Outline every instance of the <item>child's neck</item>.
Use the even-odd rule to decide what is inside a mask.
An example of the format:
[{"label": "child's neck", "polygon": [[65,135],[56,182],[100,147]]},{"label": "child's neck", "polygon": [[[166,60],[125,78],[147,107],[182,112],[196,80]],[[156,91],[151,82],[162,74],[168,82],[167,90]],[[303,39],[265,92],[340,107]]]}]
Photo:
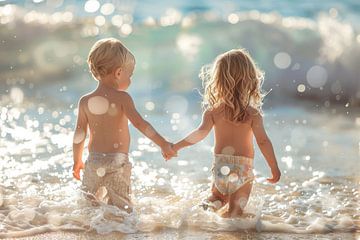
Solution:
[{"label": "child's neck", "polygon": [[98,86],[98,88],[110,88],[114,90],[116,90],[116,86],[115,85],[112,81],[100,80]]}]

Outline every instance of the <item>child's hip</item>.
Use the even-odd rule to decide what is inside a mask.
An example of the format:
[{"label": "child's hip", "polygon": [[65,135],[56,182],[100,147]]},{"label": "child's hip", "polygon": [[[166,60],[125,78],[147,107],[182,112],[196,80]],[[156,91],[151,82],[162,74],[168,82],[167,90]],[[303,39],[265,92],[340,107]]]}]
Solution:
[{"label": "child's hip", "polygon": [[84,175],[95,175],[101,178],[108,176],[110,174],[119,174],[124,176],[130,178],[131,173],[132,165],[129,161],[128,155],[124,153],[108,153],[90,152],[87,160],[85,163]]},{"label": "child's hip", "polygon": [[217,189],[224,195],[232,194],[247,183],[253,180],[254,176],[252,171],[253,169],[253,159],[248,157],[219,154],[215,154],[214,159],[212,170],[214,183]]}]

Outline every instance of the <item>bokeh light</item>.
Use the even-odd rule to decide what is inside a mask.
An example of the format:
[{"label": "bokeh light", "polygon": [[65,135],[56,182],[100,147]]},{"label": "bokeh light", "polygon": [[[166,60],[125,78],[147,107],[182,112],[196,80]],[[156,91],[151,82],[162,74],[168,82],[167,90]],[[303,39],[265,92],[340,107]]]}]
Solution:
[{"label": "bokeh light", "polygon": [[305,92],[306,88],[307,87],[303,84],[299,84],[297,87],[297,91],[301,93]]},{"label": "bokeh light", "polygon": [[87,12],[92,13],[96,12],[99,8],[100,7],[100,3],[96,0],[89,0],[85,2],[84,9]]},{"label": "bokeh light", "polygon": [[199,52],[199,48],[203,41],[202,40],[200,37],[193,35],[188,35],[182,34],[184,35],[180,35],[177,39],[177,46],[178,48],[183,54],[185,56],[189,59],[193,59],[198,53]]},{"label": "bokeh light", "polygon": [[96,25],[100,27],[104,25],[105,25],[106,21],[105,17],[103,16],[96,16],[94,20]]},{"label": "bokeh light", "polygon": [[239,21],[239,16],[237,14],[233,13],[231,13],[228,17],[228,19],[229,23],[234,24],[238,23]]},{"label": "bokeh light", "polygon": [[91,113],[97,115],[105,114],[108,110],[110,105],[108,100],[104,97],[100,96],[93,96],[95,97],[91,97],[88,101],[88,108]]},{"label": "bokeh light", "polygon": [[229,167],[227,166],[222,166],[220,169],[221,174],[225,176],[227,176],[230,172],[231,171]]},{"label": "bokeh light", "polygon": [[103,15],[109,15],[113,14],[113,13],[115,10],[115,6],[111,3],[106,3],[102,5],[100,11]]},{"label": "bokeh light", "polygon": [[307,82],[308,82],[310,86],[314,88],[318,88],[322,87],[326,84],[328,76],[326,69],[321,66],[316,65],[316,66],[311,67],[308,71],[306,75]]},{"label": "bokeh light", "polygon": [[274,58],[274,63],[277,67],[281,69],[285,69],[289,67],[291,63],[291,59],[290,55],[285,52],[280,52],[276,54]]}]

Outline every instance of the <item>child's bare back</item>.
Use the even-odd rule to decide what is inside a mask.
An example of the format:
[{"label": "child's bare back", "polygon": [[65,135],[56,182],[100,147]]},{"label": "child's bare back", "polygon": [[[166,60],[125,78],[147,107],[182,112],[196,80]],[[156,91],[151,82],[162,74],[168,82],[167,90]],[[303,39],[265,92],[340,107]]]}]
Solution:
[{"label": "child's bare back", "polygon": [[254,157],[253,137],[252,124],[255,119],[256,115],[259,114],[255,109],[249,108],[248,111],[248,118],[244,121],[235,123],[228,120],[225,116],[223,106],[218,107],[218,108],[211,111],[211,115],[213,120],[214,128],[215,139],[214,154],[223,154],[241,156],[252,158]]},{"label": "child's bare back", "polygon": [[[90,133],[88,148],[90,152],[99,152],[110,153],[121,152],[127,154],[129,150],[130,140],[128,125],[128,118],[125,111],[127,101],[129,97],[127,93],[115,90],[105,86],[99,86],[95,91],[82,97],[79,106],[80,118],[87,118]],[[102,114],[106,111],[106,115]]]}]

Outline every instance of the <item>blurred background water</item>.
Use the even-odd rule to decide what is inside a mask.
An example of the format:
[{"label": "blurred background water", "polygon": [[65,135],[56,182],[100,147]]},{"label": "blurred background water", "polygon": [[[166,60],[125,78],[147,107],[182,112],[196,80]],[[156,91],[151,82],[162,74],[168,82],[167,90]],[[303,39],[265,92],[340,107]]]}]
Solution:
[{"label": "blurred background water", "polygon": [[[182,229],[191,227],[205,231],[203,237],[210,236],[212,231],[247,231],[301,233],[359,232],[360,220],[359,190],[360,130],[360,4],[357,0],[297,1],[192,1],[188,0],[152,1],[97,1],[43,0],[13,1],[1,0],[0,5],[0,162],[0,236],[23,236],[55,230],[94,230],[98,233],[152,231],[158,228],[169,229]],[[256,184],[247,211],[254,214],[253,219],[223,220],[214,214],[202,211],[197,206],[209,192],[213,137],[209,137],[197,145],[179,153],[179,157],[165,164],[158,149],[132,127],[131,157],[134,164],[133,189],[136,213],[129,216],[106,205],[95,207],[88,204],[82,197],[79,188],[80,184],[71,178],[72,157],[71,145],[79,97],[95,88],[98,83],[90,76],[86,61],[88,52],[94,41],[106,37],[120,38],[136,57],[136,67],[129,91],[141,113],[169,140],[176,141],[200,123],[201,111],[200,105],[202,86],[198,74],[202,66],[210,64],[218,54],[233,48],[246,48],[265,72],[264,90],[268,92],[264,106],[266,127],[272,140],[284,176],[277,186],[267,184],[264,180],[271,173],[258,149],[255,159]]]}]

